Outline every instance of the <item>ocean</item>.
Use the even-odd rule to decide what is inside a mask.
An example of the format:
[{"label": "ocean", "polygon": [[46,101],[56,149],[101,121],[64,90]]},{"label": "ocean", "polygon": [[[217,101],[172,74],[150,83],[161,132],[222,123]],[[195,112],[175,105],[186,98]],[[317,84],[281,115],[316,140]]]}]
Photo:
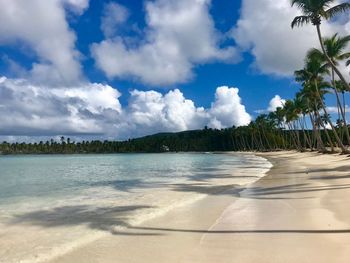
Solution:
[{"label": "ocean", "polygon": [[129,225],[136,225],[165,213],[177,207],[190,204],[211,194],[218,194],[226,190],[254,182],[263,176],[272,165],[266,159],[250,154],[235,153],[229,154],[194,153],[167,153],[165,154],[121,154],[99,155],[34,155],[0,156],[0,262],[42,262],[108,234],[116,234]]}]

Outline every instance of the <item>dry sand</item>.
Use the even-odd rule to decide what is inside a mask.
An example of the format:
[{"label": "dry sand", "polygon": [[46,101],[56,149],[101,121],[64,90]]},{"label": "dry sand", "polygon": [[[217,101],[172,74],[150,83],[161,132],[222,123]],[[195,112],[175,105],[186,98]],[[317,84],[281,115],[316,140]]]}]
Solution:
[{"label": "dry sand", "polygon": [[[310,153],[281,152],[260,154],[275,165],[265,177],[247,187],[213,194],[193,204],[172,210],[165,215],[149,221],[137,227],[132,226],[88,244],[57,258],[53,262],[179,262],[250,262],[254,263],[293,262],[350,262],[350,160],[345,156]],[[201,191],[200,187],[196,186],[191,191]]]}]

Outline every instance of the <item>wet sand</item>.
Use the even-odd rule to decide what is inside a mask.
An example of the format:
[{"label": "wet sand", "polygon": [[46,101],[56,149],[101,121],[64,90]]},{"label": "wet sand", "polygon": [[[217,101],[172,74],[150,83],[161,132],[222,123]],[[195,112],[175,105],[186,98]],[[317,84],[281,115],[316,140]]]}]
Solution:
[{"label": "wet sand", "polygon": [[[40,198],[24,200],[18,203],[14,202],[2,203],[0,207],[0,263],[24,262],[29,263],[49,262],[53,260],[76,262],[114,262],[117,258],[113,252],[117,243],[126,254],[120,262],[127,261],[132,257],[128,249],[139,240],[138,236],[145,236],[154,237],[152,243],[163,242],[158,233],[138,233],[145,231],[135,228],[147,221],[157,225],[156,221],[151,219],[159,218],[165,220],[162,216],[171,211],[176,216],[171,216],[167,221],[175,223],[177,219],[181,228],[184,218],[200,229],[208,227],[215,220],[232,201],[232,196],[227,196],[227,203],[223,202],[221,193],[227,190],[240,187],[255,181],[264,176],[272,165],[263,158],[248,154],[226,153],[222,156],[212,155],[208,160],[215,158],[216,162],[211,165],[199,167],[191,170],[183,163],[186,169],[182,169],[181,176],[162,181],[150,180],[147,185],[140,181],[125,186],[117,181],[101,181],[101,185],[89,187],[84,193],[78,192],[67,197]],[[169,248],[169,252],[175,250],[170,246],[177,245],[177,241],[164,235],[165,242]],[[202,199],[207,199],[198,206],[198,213],[188,209]],[[139,260],[143,253],[135,245],[135,257]],[[214,214],[207,213],[204,221],[202,217],[202,209],[206,207]],[[213,199],[209,202],[206,197],[216,196],[220,199]],[[138,247],[144,247],[143,239]],[[193,235],[188,235],[189,240],[193,240]],[[136,237],[136,240],[124,238],[129,237]]]},{"label": "wet sand", "polygon": [[[281,152],[260,154],[275,165],[264,178],[246,187],[235,187],[227,191],[221,192],[214,191],[205,198],[192,204],[174,209],[162,216],[137,226],[128,225],[128,227],[76,249],[62,256],[56,258],[51,262],[240,262],[265,263],[279,262],[350,262],[350,159],[345,156],[310,153]],[[205,186],[195,185],[187,191],[201,192]]]}]

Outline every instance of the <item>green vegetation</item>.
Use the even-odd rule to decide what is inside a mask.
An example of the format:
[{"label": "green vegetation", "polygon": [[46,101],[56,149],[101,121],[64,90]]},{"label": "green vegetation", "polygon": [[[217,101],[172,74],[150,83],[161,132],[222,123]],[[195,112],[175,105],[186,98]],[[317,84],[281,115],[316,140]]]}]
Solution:
[{"label": "green vegetation", "polygon": [[[100,153],[120,153],[143,152],[163,152],[168,150],[172,152],[189,151],[198,151],[202,152],[211,151],[273,151],[285,149],[288,150],[295,149],[304,150],[308,148],[316,149],[316,139],[311,130],[285,130],[280,116],[275,113],[271,113],[268,115],[262,115],[258,117],[256,121],[247,126],[230,128],[221,130],[204,128],[203,130],[198,130],[175,133],[163,133],[125,141],[92,141],[72,142],[63,138],[59,143],[53,140],[45,142],[33,143],[10,143],[4,142],[0,144],[0,152],[4,154],[77,154]],[[329,146],[328,136],[322,129],[318,135],[325,146]],[[293,120],[287,124],[292,127],[297,127],[299,121]],[[328,134],[332,143],[336,142],[333,134]],[[288,118],[292,116],[290,111]]]},{"label": "green vegetation", "polygon": [[[336,0],[291,0],[291,4],[300,8],[302,15],[295,18],[292,22],[292,28],[310,23],[315,26],[321,49],[313,48],[306,55],[304,67],[294,72],[295,80],[300,83],[301,88],[296,94],[294,99],[286,101],[283,106],[268,114],[263,114],[257,117],[255,121],[244,127],[234,127],[222,130],[208,129],[175,133],[165,133],[121,142],[113,141],[85,141],[76,143],[62,137],[60,144],[54,140],[32,144],[3,142],[0,146],[0,153],[7,154],[19,154],[36,153],[41,154],[64,153],[114,153],[137,152],[188,151],[266,151],[295,149],[301,151],[309,150],[323,152],[334,152],[340,149],[342,153],[348,153],[350,144],[349,126],[346,117],[346,107],[345,94],[350,91],[350,86],[342,73],[338,68],[339,62],[343,62],[350,67],[350,52],[346,51],[350,42],[350,36],[339,36],[337,33],[328,38],[323,38],[321,34],[321,21],[334,18],[338,14],[350,10],[350,3],[343,3],[330,7]],[[334,122],[329,113],[329,109],[325,104],[325,94],[333,94],[337,102],[338,119]]]}]

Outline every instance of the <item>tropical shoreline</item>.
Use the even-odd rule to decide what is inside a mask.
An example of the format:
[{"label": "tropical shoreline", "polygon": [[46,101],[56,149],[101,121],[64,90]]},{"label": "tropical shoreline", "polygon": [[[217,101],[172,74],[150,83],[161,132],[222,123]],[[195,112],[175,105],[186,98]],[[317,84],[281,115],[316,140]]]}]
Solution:
[{"label": "tropical shoreline", "polygon": [[[172,210],[176,211],[182,207],[187,207],[209,195],[215,195],[233,187],[240,187],[261,177],[271,165],[260,157],[256,157],[251,154],[240,154],[232,153],[223,155],[199,154],[131,155],[59,156],[34,156],[1,158],[0,163],[4,168],[2,174],[3,188],[0,205],[0,262],[45,262],[110,236],[115,237],[130,226],[137,226],[143,222],[157,218]],[[44,191],[18,193],[26,198],[6,198],[6,192],[16,197],[15,187],[26,190],[26,185],[36,185],[42,181],[41,188],[52,190],[53,197]],[[74,181],[89,180],[87,189],[74,188]],[[143,169],[120,170],[117,165],[125,162],[132,167],[139,165]],[[12,184],[7,184],[6,178],[12,181],[18,180],[14,189]],[[153,165],[141,165],[145,161],[150,164],[155,158],[157,162]],[[10,168],[15,166],[22,167],[29,164],[25,170]],[[31,171],[35,171],[35,182],[31,181]],[[46,165],[53,171],[47,173]],[[54,194],[57,188],[62,192]],[[130,184],[122,179],[130,179]],[[44,181],[38,180],[41,174]],[[92,168],[95,172],[91,173]],[[54,184],[49,183],[53,180]]]},{"label": "tropical shoreline", "polygon": [[350,223],[347,202],[350,192],[349,160],[344,156],[324,155],[312,153],[280,152],[257,154],[275,164],[267,175],[242,191],[232,190],[224,193],[212,195],[189,206],[176,209],[159,218],[147,222],[139,226],[123,230],[119,235],[99,240],[56,259],[52,262],[72,262],[88,259],[92,262],[116,262],[188,262],[335,262],[348,262]]}]

